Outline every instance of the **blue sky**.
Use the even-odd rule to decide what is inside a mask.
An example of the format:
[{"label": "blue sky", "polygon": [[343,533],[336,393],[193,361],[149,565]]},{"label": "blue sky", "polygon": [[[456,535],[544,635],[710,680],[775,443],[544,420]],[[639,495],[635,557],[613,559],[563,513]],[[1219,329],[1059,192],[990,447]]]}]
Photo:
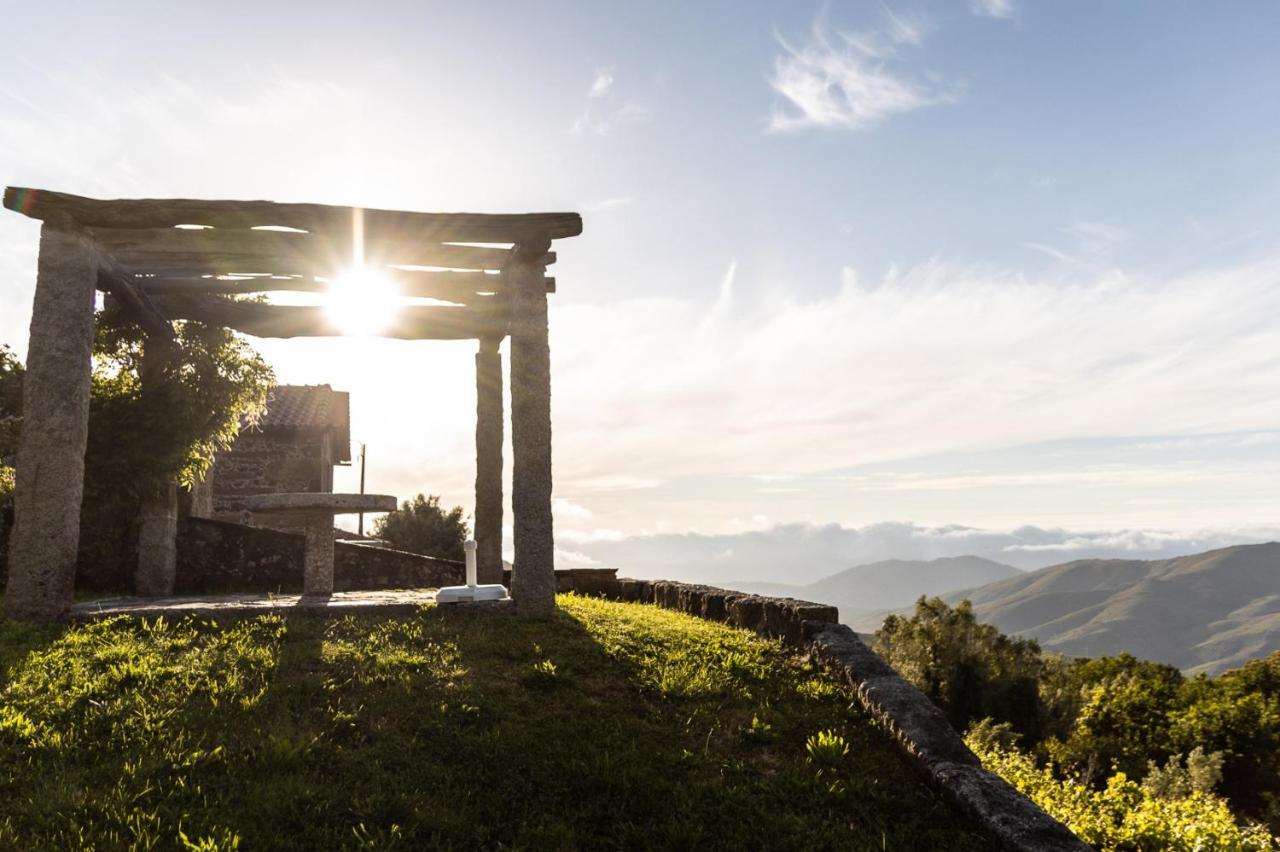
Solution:
[{"label": "blue sky", "polygon": [[[8,45],[0,59],[0,181],[93,195],[272,198],[426,210],[581,210],[586,232],[560,246],[553,323],[558,523],[567,560],[580,542],[655,532],[729,533],[787,523],[960,525],[1255,535],[1275,528],[1280,450],[1280,297],[1276,269],[1280,216],[1279,7],[1272,3],[525,3],[89,4],[0,2]],[[371,487],[406,496],[421,489],[470,506],[471,350],[465,345],[356,340],[262,344],[284,382],[329,382],[353,392],[356,437],[370,441]],[[0,218],[0,338],[24,349],[38,228],[13,213]]]}]

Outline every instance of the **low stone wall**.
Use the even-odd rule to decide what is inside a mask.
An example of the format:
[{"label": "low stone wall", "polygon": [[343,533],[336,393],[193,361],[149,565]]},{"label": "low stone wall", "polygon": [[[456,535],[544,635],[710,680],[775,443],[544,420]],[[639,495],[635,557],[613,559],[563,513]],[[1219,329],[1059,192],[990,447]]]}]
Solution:
[{"label": "low stone wall", "polygon": [[[178,525],[175,595],[259,592],[298,593],[302,591],[304,544],[302,535],[201,518],[184,518]],[[361,544],[337,542],[335,546],[334,591],[352,591],[402,588],[430,588],[463,583],[464,563]]]},{"label": "low stone wall", "polygon": [[1011,852],[1087,852],[1090,848],[996,774],[986,771],[940,710],[924,695],[863,643],[849,627],[838,623],[837,608],[793,599],[751,595],[712,587],[668,581],[646,581],[621,578],[599,593],[616,600],[649,603],[748,629],[806,651],[810,657],[845,681],[854,691],[860,704],[886,728],[932,783]]},{"label": "low stone wall", "polygon": [[[556,593],[576,592],[585,595],[612,596],[617,583],[617,569],[579,568],[581,569],[558,569],[554,570]],[[503,583],[509,590],[511,587],[512,570],[508,568],[503,571]]]}]

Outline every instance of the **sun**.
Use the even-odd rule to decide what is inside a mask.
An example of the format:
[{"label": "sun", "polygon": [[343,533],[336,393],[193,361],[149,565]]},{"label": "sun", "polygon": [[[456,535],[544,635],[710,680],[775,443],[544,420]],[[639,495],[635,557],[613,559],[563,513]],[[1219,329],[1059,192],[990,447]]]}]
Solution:
[{"label": "sun", "polygon": [[331,279],[325,305],[327,314],[337,327],[345,334],[351,336],[370,336],[379,334],[389,326],[398,309],[398,293],[392,282],[384,276],[366,268],[360,267],[345,272]]}]

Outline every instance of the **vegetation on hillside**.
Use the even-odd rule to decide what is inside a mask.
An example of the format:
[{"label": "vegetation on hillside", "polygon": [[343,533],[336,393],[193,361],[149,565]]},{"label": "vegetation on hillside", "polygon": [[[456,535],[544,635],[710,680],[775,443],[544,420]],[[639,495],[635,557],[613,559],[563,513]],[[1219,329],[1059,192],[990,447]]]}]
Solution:
[{"label": "vegetation on hillside", "polygon": [[462,561],[465,555],[464,547],[469,531],[462,506],[456,506],[447,511],[441,507],[439,496],[418,494],[414,499],[403,501],[399,508],[377,519],[372,528],[374,537],[385,541],[396,549],[428,556]]},{"label": "vegetation on hillside", "polygon": [[331,621],[266,616],[227,623],[112,620],[72,627],[0,627],[0,847],[253,849],[466,848],[986,849],[990,844],[922,783],[910,764],[835,679],[799,662],[777,642],[654,607],[563,596],[554,620],[535,624],[496,612],[432,608],[410,618],[349,617]]},{"label": "vegetation on hillside", "polygon": [[[1187,678],[1175,668],[1126,655],[1091,659],[1043,655],[1033,641],[1009,638],[977,620],[967,601],[952,608],[939,599],[920,599],[912,617],[890,616],[875,637],[874,648],[940,706],[958,729],[980,733],[983,749],[1012,783],[1031,785],[1044,797],[1060,796],[1062,809],[1083,808],[1107,825],[1096,809],[1131,803],[1143,831],[1188,832],[1187,824],[1219,825],[1220,808],[1228,808],[1238,822],[1257,821],[1280,829],[1280,652],[1214,678],[1203,675]],[[1127,849],[1122,840],[1137,824],[1118,827],[1112,839]],[[991,739],[987,734],[997,722],[1008,736]],[[1220,848],[1208,833],[1201,848]]]}]

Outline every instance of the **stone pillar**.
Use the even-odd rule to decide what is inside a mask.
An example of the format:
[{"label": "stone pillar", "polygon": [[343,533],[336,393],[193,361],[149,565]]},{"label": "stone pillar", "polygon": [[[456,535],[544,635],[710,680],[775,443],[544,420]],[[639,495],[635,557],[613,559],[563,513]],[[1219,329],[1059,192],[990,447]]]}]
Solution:
[{"label": "stone pillar", "polygon": [[304,596],[326,596],[332,594],[334,585],[334,547],[333,514],[325,512],[313,512],[305,516]]},{"label": "stone pillar", "polygon": [[510,591],[518,614],[527,617],[548,617],[553,612],[555,589],[553,524],[551,506],[552,484],[550,397],[550,365],[546,293],[543,282],[544,266],[520,258],[540,258],[549,246],[544,242],[517,246],[516,258],[504,273],[505,283],[511,295],[511,375],[513,466],[514,565]]},{"label": "stone pillar", "polygon": [[479,584],[501,584],[503,580],[502,546],[503,498],[503,444],[504,428],[502,358],[499,350],[500,338],[482,338],[476,358],[477,402],[474,536],[477,542],[477,575]]},{"label": "stone pillar", "polygon": [[33,621],[55,619],[67,610],[73,598],[87,437],[97,264],[95,246],[68,221],[47,224],[42,228],[23,397],[23,421],[16,465],[15,519],[9,550],[9,575],[4,611],[12,619]]},{"label": "stone pillar", "polygon": [[[159,597],[172,595],[175,583],[178,504],[178,489],[175,481],[157,481],[144,486],[138,514],[138,549],[134,583],[135,593],[142,596]],[[148,340],[144,345],[141,373],[141,394],[153,405],[164,405],[166,372],[173,361],[174,351],[169,342]]]},{"label": "stone pillar", "polygon": [[139,512],[138,559],[135,577],[135,593],[142,596],[158,597],[171,595],[174,589],[176,570],[176,543],[178,512],[178,490],[175,482],[155,483],[143,496]]}]

